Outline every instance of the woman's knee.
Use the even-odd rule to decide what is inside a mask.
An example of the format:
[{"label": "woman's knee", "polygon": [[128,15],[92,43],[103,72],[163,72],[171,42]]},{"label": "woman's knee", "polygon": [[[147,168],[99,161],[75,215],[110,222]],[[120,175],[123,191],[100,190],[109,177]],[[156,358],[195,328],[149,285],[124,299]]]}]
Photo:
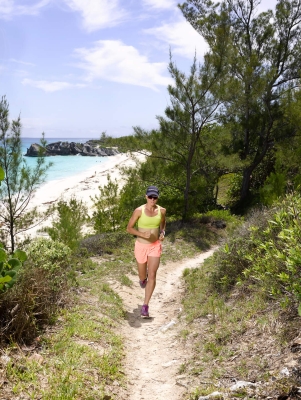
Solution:
[{"label": "woman's knee", "polygon": [[148,271],[148,280],[156,280],[157,271]]}]

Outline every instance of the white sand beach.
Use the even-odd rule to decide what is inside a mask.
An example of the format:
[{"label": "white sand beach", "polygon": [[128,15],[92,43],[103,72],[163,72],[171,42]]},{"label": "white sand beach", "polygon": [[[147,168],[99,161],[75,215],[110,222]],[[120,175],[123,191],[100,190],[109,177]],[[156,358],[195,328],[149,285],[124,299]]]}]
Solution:
[{"label": "white sand beach", "polygon": [[[117,179],[120,189],[124,183],[120,171],[120,167],[132,167],[145,160],[145,156],[138,153],[132,155],[129,153],[123,153],[115,156],[111,156],[108,160],[100,163],[85,171],[78,175],[58,180],[54,180],[44,184],[37,190],[30,204],[29,208],[37,206],[40,212],[46,211],[49,206],[62,199],[67,201],[74,196],[79,200],[81,200],[88,206],[89,214],[92,215],[93,209],[93,203],[90,196],[100,195],[99,186],[103,186],[107,184],[107,175],[110,174],[112,180]],[[40,225],[26,232],[31,236],[36,236],[41,226],[50,225],[50,220],[44,222]]]}]

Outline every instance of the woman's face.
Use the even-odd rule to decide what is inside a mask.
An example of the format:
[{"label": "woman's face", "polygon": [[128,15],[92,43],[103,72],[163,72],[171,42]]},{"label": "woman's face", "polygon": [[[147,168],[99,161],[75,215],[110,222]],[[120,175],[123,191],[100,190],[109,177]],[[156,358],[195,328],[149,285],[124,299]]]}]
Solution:
[{"label": "woman's face", "polygon": [[146,197],[147,203],[152,204],[156,204],[156,203],[158,199],[158,197],[154,195],[147,196],[146,194]]}]

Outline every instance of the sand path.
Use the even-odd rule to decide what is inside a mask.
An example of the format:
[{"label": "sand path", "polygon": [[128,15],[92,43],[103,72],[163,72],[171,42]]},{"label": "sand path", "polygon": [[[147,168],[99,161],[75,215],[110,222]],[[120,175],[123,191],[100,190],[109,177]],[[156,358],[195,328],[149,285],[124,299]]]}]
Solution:
[{"label": "sand path", "polygon": [[187,378],[179,373],[179,368],[185,361],[187,353],[179,341],[178,336],[180,331],[181,299],[184,288],[180,278],[185,268],[191,268],[199,266],[205,259],[213,254],[214,248],[194,258],[175,263],[168,263],[160,266],[157,277],[157,285],[150,304],[150,319],[141,319],[140,310],[144,297],[144,291],[135,280],[132,289],[118,286],[114,288],[122,298],[127,312],[127,318],[122,326],[122,334],[125,338],[126,358],[126,367],[128,382],[128,400],[163,400],[167,399],[180,400],[187,391]]}]

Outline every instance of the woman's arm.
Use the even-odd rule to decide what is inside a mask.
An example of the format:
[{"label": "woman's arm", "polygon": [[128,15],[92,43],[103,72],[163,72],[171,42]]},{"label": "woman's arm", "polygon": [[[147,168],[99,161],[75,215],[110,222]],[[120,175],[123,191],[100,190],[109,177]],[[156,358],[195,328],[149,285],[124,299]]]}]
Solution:
[{"label": "woman's arm", "polygon": [[161,218],[159,230],[159,240],[163,240],[165,236],[166,222],[166,210],[165,208],[161,208]]},{"label": "woman's arm", "polygon": [[133,213],[129,221],[126,229],[128,233],[145,239],[149,239],[151,234],[151,232],[150,231],[142,232],[138,231],[135,227],[137,221],[141,216],[141,209],[137,208]]}]

